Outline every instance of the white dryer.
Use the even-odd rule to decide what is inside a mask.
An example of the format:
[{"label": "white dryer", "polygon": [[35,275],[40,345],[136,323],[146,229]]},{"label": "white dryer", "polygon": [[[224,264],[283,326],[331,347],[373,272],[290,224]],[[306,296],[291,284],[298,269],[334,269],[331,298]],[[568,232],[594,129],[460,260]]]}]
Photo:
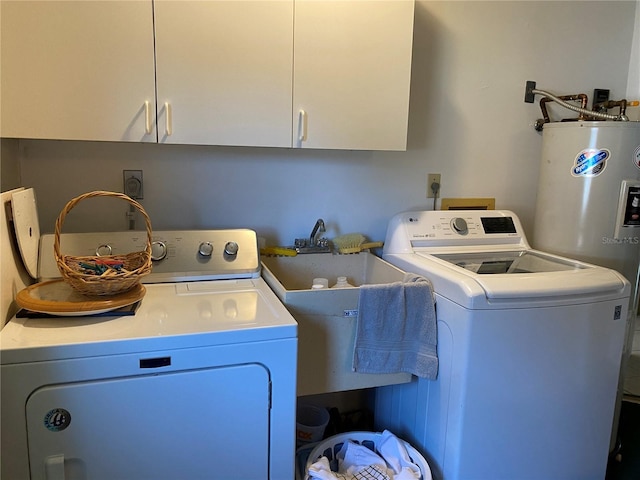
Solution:
[{"label": "white dryer", "polygon": [[[63,479],[120,480],[199,479],[290,480],[294,476],[297,324],[261,277],[255,232],[248,230],[212,230],[208,231],[154,232],[154,270],[145,280],[146,293],[134,314],[106,312],[106,316],[47,316],[47,312],[15,317],[0,331],[1,429],[2,479]],[[104,234],[63,234],[61,247],[70,255],[82,255],[106,248],[116,254],[142,250],[146,239],[139,231]],[[58,274],[53,259],[52,235],[42,237],[41,276],[47,278]]]},{"label": "white dryer", "polygon": [[618,272],[530,249],[517,216],[509,211],[421,211],[398,214],[389,223],[383,258],[406,271],[424,275],[432,281],[436,295],[439,371],[436,381],[415,378],[411,383],[377,389],[375,418],[378,429],[389,428],[420,450],[430,461],[435,477],[447,480],[603,480],[606,471],[630,289],[629,283]]}]

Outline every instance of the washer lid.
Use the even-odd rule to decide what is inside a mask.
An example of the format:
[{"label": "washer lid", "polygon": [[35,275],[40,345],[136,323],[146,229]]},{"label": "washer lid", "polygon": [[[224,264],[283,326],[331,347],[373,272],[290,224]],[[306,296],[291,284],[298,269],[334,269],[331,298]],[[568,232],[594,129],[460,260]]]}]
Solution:
[{"label": "washer lid", "polygon": [[530,249],[518,251],[429,254],[420,253],[416,256],[429,259],[442,265],[446,269],[452,270],[451,275],[458,277],[461,284],[475,283],[481,287],[488,301],[502,299],[518,299],[523,300],[537,298],[546,298],[561,301],[561,297],[591,297],[596,294],[617,295],[629,295],[630,290],[629,283],[618,273],[609,269]]},{"label": "washer lid", "polygon": [[[491,252],[427,253],[393,254],[385,255],[384,259],[404,270],[426,276],[433,282],[435,293],[466,308],[473,309],[522,308],[565,305],[608,300],[615,298],[627,299],[631,292],[629,282],[620,274],[612,270],[533,250],[528,250],[521,252]],[[457,266],[456,261],[465,264]]]},{"label": "washer lid", "polygon": [[480,275],[493,274],[509,274],[555,272],[562,272],[586,269],[587,265],[568,259],[550,257],[541,253],[528,250],[518,251],[487,252],[477,253],[460,253],[434,254],[433,256]]}]

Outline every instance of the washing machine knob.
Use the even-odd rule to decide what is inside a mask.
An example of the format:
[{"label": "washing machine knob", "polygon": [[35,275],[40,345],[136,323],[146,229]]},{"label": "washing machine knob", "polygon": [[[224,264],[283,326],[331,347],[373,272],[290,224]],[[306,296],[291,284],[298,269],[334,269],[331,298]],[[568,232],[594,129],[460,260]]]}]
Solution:
[{"label": "washing machine knob", "polygon": [[234,256],[237,255],[238,251],[238,245],[236,242],[230,241],[228,242],[227,242],[224,249],[224,253],[230,256]]},{"label": "washing machine knob", "polygon": [[210,257],[212,255],[213,249],[213,245],[209,242],[202,242],[199,246],[199,251],[198,249],[199,254],[206,257]]},{"label": "washing machine knob", "polygon": [[461,235],[464,235],[468,233],[468,227],[467,222],[463,218],[457,217],[453,219],[452,218],[451,225],[452,227],[455,232]]},{"label": "washing machine knob", "polygon": [[163,259],[167,256],[167,246],[165,242],[159,241],[154,241],[151,246],[151,259],[154,261],[159,261]]}]

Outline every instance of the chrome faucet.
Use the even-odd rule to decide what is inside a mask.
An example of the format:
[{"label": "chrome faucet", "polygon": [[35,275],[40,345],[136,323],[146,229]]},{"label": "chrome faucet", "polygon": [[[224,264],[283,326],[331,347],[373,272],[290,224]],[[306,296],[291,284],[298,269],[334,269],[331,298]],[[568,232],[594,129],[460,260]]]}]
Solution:
[{"label": "chrome faucet", "polygon": [[295,239],[295,250],[299,253],[331,253],[331,248],[327,239],[323,238],[318,238],[320,234],[324,233],[326,229],[323,219],[318,219],[316,222],[308,239],[304,238]]},{"label": "chrome faucet", "polygon": [[323,219],[318,219],[316,222],[310,235],[309,242],[309,246],[313,247],[318,245],[317,244],[316,235],[326,232],[325,225]]}]

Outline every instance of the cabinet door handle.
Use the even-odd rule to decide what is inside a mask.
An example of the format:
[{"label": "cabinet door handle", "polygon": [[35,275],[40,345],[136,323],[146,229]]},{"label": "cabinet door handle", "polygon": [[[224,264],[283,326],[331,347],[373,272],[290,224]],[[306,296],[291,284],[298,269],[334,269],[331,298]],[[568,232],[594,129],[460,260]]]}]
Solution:
[{"label": "cabinet door handle", "polygon": [[299,112],[298,127],[298,133],[299,131],[298,140],[302,142],[307,140],[307,112],[301,109]]},{"label": "cabinet door handle", "polygon": [[144,102],[145,114],[145,130],[146,134],[151,134],[152,127],[151,124],[151,117],[150,104],[149,100]]},{"label": "cabinet door handle", "polygon": [[171,106],[169,102],[165,102],[166,125],[166,135],[168,136],[172,135],[172,111]]}]

